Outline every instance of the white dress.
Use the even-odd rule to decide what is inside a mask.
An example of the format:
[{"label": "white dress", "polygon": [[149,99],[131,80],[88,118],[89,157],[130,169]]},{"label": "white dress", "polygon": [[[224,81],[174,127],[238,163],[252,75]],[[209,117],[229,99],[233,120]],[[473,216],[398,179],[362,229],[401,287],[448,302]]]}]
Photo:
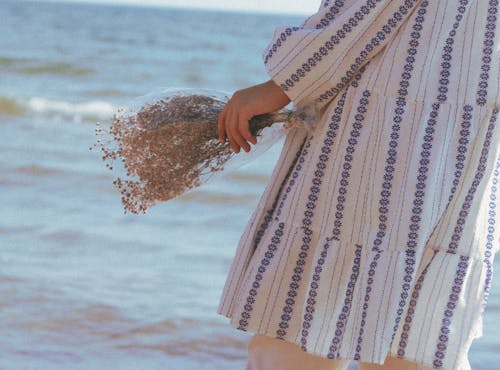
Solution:
[{"label": "white dress", "polygon": [[493,272],[493,259],[499,248],[500,226],[497,221],[500,158],[500,123],[498,119],[500,103],[500,17],[498,0],[341,0],[323,2],[318,12],[296,27],[279,27],[263,55],[267,72],[299,108],[314,107],[321,113],[312,132],[299,127],[290,131],[270,181],[241,238],[222,295],[218,312],[228,317],[233,327],[294,342],[310,353],[329,358],[349,359],[382,364],[388,354],[443,370],[470,370],[467,354],[473,340],[482,335],[482,314],[486,305]]}]

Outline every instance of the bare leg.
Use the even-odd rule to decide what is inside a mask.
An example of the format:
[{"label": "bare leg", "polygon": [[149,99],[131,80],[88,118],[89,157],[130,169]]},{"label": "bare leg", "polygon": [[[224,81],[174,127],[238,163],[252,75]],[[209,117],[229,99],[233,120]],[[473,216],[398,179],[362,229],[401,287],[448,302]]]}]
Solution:
[{"label": "bare leg", "polygon": [[396,357],[391,356],[387,356],[384,364],[382,365],[377,364],[358,361],[358,369],[361,370],[433,370],[433,368],[426,366],[410,361],[400,359]]},{"label": "bare leg", "polygon": [[254,335],[248,345],[248,362],[246,370],[308,370],[312,369],[317,370],[347,370],[350,360],[332,360],[306,353],[298,345],[285,341],[261,335]]}]

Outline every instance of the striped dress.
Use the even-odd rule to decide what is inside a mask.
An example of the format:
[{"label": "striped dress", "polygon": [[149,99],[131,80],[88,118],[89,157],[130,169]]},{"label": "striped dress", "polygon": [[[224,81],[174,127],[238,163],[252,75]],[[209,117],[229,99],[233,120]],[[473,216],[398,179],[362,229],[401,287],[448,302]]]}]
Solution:
[{"label": "striped dress", "polygon": [[219,304],[218,313],[230,318],[230,324],[238,329],[280,338],[300,345],[304,351],[331,359],[348,359],[383,364],[387,354],[443,370],[470,370],[467,354],[473,340],[482,335],[482,315],[486,306],[493,274],[493,259],[499,248],[500,225],[497,221],[500,165],[500,25],[499,0],[324,0],[318,12],[298,26],[279,27],[263,55],[266,71],[300,109],[315,108],[318,115],[313,131],[297,127],[290,130],[271,178],[241,238]]}]

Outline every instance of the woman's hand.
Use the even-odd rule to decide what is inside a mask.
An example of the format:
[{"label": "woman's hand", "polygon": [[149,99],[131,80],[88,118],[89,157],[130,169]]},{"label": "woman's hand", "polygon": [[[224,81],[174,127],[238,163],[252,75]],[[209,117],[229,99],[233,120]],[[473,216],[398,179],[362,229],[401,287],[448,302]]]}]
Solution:
[{"label": "woman's hand", "polygon": [[220,143],[224,143],[227,137],[234,152],[238,154],[241,148],[247,152],[251,150],[249,143],[256,144],[256,138],[252,136],[249,130],[249,120],[254,116],[261,114],[273,112],[282,108],[290,102],[289,98],[278,85],[271,80],[266,82],[244,89],[235,92],[222,111],[219,116],[218,123],[218,131]]}]

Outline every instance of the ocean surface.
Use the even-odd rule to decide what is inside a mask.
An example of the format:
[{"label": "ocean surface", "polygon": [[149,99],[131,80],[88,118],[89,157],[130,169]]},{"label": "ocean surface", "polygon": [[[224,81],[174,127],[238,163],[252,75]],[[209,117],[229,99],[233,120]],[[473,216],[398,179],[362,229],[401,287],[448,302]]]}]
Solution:
[{"label": "ocean surface", "polygon": [[[97,152],[88,149],[95,141],[95,121],[108,122],[116,108],[127,104],[131,99],[162,87],[203,87],[231,92],[266,80],[261,54],[278,25],[299,24],[303,17],[118,6],[53,3],[0,0],[0,369],[111,369],[236,370],[245,368],[246,343],[250,335],[231,328],[226,319],[215,314],[219,298],[239,238],[267,182],[280,150],[281,141],[254,162],[182,197],[153,207],[146,215],[124,214],[119,194],[112,184],[113,173],[106,169]],[[484,336],[473,343],[469,357],[474,370],[500,369],[500,276],[494,282],[484,318]],[[500,272],[500,258],[496,258],[495,269]]]}]

